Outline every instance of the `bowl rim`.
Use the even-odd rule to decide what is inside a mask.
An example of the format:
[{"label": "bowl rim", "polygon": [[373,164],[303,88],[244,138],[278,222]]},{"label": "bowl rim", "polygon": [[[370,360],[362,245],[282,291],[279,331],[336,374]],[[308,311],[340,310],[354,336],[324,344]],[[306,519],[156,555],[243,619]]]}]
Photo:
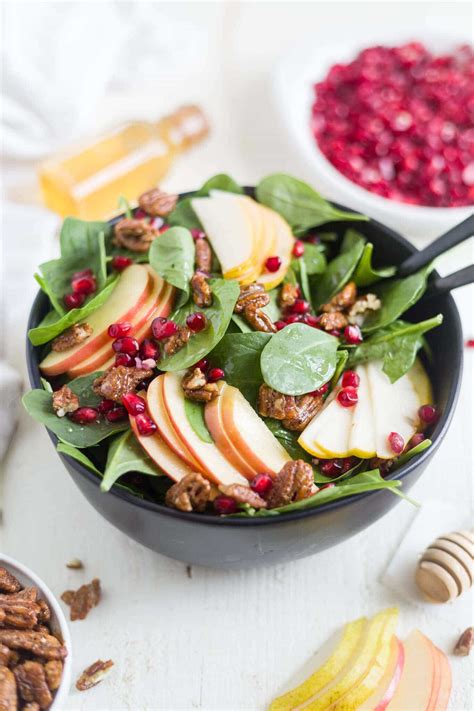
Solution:
[{"label": "bowl rim", "polygon": [[[197,522],[202,525],[243,527],[250,526],[280,525],[346,507],[361,500],[389,493],[382,490],[367,492],[348,497],[316,507],[275,516],[239,518],[214,516],[210,514],[178,511],[159,503],[144,500],[123,489],[113,486],[105,495],[111,495],[137,507],[186,522]],[[444,438],[452,419],[458,398],[461,385],[463,368],[463,337],[461,321],[457,306],[451,294],[446,294],[445,298],[453,313],[453,325],[457,341],[457,361],[451,364],[456,377],[449,393],[445,407],[438,422],[438,430],[431,446],[384,478],[391,481],[405,478],[426,461],[435,453]],[[33,302],[28,319],[26,339],[26,351],[29,380],[32,388],[42,388],[40,372],[36,361],[35,348],[28,339],[28,331],[37,324],[37,313],[40,307],[48,298],[40,289]],[[403,246],[412,254],[420,250],[396,231],[373,218],[369,218],[369,222],[389,239],[393,240]],[[90,482],[99,487],[100,479],[91,471],[75,459],[61,452],[57,452],[60,459]],[[355,209],[330,201],[337,209],[358,213]],[[55,447],[59,441],[58,437],[43,425]],[[245,194],[253,195],[254,187],[244,186]],[[124,214],[113,217],[108,222],[112,225],[121,218]],[[192,191],[179,194],[180,199],[191,195]],[[433,270],[433,276],[440,276]],[[346,223],[326,223],[339,225]],[[363,221],[362,226],[368,222]]]},{"label": "bowl rim", "polygon": [[73,653],[72,652],[72,641],[68,623],[56,597],[50,589],[38,575],[24,564],[4,553],[0,551],[0,564],[7,566],[12,573],[18,572],[24,577],[29,579],[34,586],[38,588],[45,598],[57,618],[63,642],[67,649],[68,653],[63,662],[63,671],[60,686],[56,691],[51,706],[49,707],[50,711],[58,711],[64,703],[69,693],[71,684]]}]

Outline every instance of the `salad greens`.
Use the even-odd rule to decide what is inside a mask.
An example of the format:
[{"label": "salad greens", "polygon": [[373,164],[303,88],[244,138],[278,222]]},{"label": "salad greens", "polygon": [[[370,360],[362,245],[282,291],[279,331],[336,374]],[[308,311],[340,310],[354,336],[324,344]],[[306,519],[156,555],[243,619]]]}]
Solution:
[{"label": "salad greens", "polygon": [[130,472],[135,472],[153,476],[162,476],[163,474],[157,467],[151,459],[147,456],[130,429],[114,438],[111,442],[108,452],[107,460],[105,470],[100,487],[102,491],[109,491],[112,486],[121,476]]},{"label": "salad greens", "polygon": [[219,363],[226,373],[226,380],[229,384],[239,388],[242,393],[252,406],[256,405],[258,390],[263,381],[260,363],[262,351],[272,337],[270,334],[252,331],[247,333],[235,333],[225,335],[209,355],[211,363]]},{"label": "salad greens", "polygon": [[382,279],[392,277],[396,271],[396,267],[392,266],[376,269],[372,266],[373,244],[369,242],[365,244],[364,250],[353,274],[353,279],[358,287],[365,287],[370,286]]},{"label": "salad greens", "polygon": [[178,306],[184,304],[188,301],[190,293],[190,281],[194,273],[195,251],[195,244],[190,232],[186,229],[181,227],[172,227],[153,241],[149,250],[149,261],[152,268],[166,281],[182,291],[177,304]]},{"label": "salad greens", "polygon": [[209,195],[211,190],[219,190],[241,194],[245,191],[229,176],[225,174],[218,174],[205,182],[201,188],[190,196],[180,200],[168,217],[168,223],[173,226],[185,227],[188,229],[198,229],[202,230],[202,226],[191,205],[192,198],[197,197],[205,197]]},{"label": "salad greens", "polygon": [[194,431],[203,442],[212,443],[214,441],[207,427],[204,417],[204,403],[193,401],[186,399],[184,405],[185,412],[189,423]]},{"label": "salad greens", "polygon": [[349,282],[355,270],[364,250],[364,238],[358,233],[350,229],[346,234],[342,243],[340,254],[331,261],[329,263],[322,277],[317,283],[313,295],[313,303],[318,307],[326,303]]}]

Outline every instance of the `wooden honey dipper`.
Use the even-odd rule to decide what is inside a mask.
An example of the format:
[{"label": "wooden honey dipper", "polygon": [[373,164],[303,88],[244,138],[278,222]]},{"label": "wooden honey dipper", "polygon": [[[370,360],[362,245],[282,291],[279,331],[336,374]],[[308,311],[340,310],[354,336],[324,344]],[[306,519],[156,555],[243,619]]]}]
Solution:
[{"label": "wooden honey dipper", "polygon": [[474,531],[460,531],[442,535],[429,545],[418,564],[415,577],[417,585],[427,599],[432,602],[443,603],[453,600],[458,597],[472,586],[474,577]]}]

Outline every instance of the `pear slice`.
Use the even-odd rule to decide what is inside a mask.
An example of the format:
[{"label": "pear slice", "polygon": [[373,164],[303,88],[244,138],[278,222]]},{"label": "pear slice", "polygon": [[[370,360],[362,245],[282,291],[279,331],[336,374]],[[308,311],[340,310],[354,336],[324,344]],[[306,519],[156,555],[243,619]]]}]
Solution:
[{"label": "pear slice", "polygon": [[357,456],[361,458],[370,458],[375,456],[376,450],[376,437],[371,395],[366,365],[361,365],[356,368],[356,372],[361,380],[358,389],[358,401],[353,410],[353,415],[351,427],[349,435],[349,444],[348,449],[352,456]]},{"label": "pear slice", "polygon": [[352,426],[354,408],[344,408],[338,401],[335,396],[309,424],[299,437],[298,442],[304,449],[314,456],[326,458],[343,457],[348,456],[350,435]]},{"label": "pear slice", "polygon": [[290,227],[286,221],[276,212],[267,208],[266,213],[268,220],[272,220],[276,236],[276,240],[274,250],[271,254],[267,254],[263,262],[263,268],[267,257],[272,256],[278,256],[281,260],[281,266],[277,272],[268,272],[262,269],[262,272],[258,278],[258,282],[264,285],[265,289],[269,291],[279,285],[285,277],[291,262],[292,252],[295,240]]}]

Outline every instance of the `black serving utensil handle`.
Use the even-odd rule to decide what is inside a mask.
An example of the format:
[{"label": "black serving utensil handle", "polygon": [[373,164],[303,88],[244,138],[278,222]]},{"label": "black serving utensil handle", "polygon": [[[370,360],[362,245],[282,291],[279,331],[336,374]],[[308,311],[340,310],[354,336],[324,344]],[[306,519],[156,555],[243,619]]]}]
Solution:
[{"label": "black serving utensil handle", "polygon": [[429,298],[443,294],[465,285],[474,283],[474,265],[470,265],[444,277],[437,277],[432,281],[431,281],[425,294],[424,298]]},{"label": "black serving utensil handle", "polygon": [[400,266],[397,273],[401,277],[405,277],[417,271],[448,250],[474,235],[474,213],[462,222],[455,226],[435,240],[424,249],[413,254],[404,261]]}]

